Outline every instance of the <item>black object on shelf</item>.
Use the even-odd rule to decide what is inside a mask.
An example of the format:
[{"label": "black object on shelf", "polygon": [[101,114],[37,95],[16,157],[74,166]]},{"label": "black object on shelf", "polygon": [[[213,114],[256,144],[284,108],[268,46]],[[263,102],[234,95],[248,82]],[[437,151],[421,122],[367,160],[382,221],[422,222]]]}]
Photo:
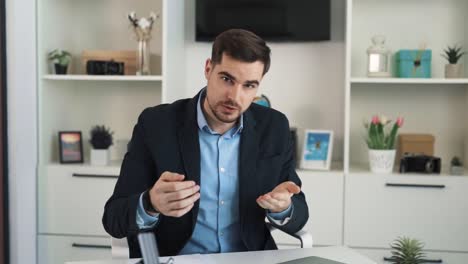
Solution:
[{"label": "black object on shelf", "polygon": [[122,62],[117,62],[112,60],[110,61],[92,60],[88,60],[86,64],[86,73],[89,75],[124,75],[124,63]]},{"label": "black object on shelf", "polygon": [[56,74],[63,75],[67,73],[67,69],[68,67],[67,65],[63,65],[59,64],[55,63],[57,64],[54,64],[55,68],[55,72]]},{"label": "black object on shelf", "polygon": [[415,155],[409,154],[401,158],[400,163],[400,167],[399,169],[400,173],[415,172],[425,173],[429,174],[434,173],[440,173],[441,169],[441,158],[437,157],[425,155]]}]

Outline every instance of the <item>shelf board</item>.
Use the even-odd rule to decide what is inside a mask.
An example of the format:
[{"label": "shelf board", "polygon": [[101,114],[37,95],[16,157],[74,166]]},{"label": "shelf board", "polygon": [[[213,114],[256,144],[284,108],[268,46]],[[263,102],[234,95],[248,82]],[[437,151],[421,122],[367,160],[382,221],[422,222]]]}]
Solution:
[{"label": "shelf board", "polygon": [[468,178],[468,168],[465,167],[463,175],[451,175],[449,170],[449,166],[444,164],[442,164],[442,169],[440,174],[436,174],[416,173],[413,172],[409,173],[399,173],[398,168],[399,165],[397,164],[394,165],[394,169],[392,173],[386,174],[377,174],[370,171],[369,166],[368,164],[350,164],[349,174],[367,174],[378,175],[405,176],[427,176],[442,177],[444,176],[456,178],[454,177],[464,177]]},{"label": "shelf board", "polygon": [[83,80],[84,81],[150,81],[148,82],[155,81],[162,81],[162,75],[147,75],[143,76],[131,75],[76,75],[68,74],[66,75],[44,75],[43,78],[45,80],[62,80],[67,81],[65,80],[79,81]]},{"label": "shelf board", "polygon": [[354,77],[350,79],[352,84],[468,84],[468,78],[453,79],[437,78],[370,78],[364,77],[360,78]]},{"label": "shelf board", "polygon": [[333,174],[344,175],[343,163],[341,162],[335,161],[337,162],[333,161],[331,163],[330,170],[318,170],[297,168],[296,171],[299,175],[299,176],[317,174],[321,175],[326,174]]},{"label": "shelf board", "polygon": [[40,167],[52,167],[67,168],[74,171],[78,173],[83,173],[94,174],[111,177],[119,176],[121,168],[122,160],[111,160],[107,166],[101,166],[91,165],[87,159],[84,163],[75,163],[63,164],[56,162],[45,164]]}]

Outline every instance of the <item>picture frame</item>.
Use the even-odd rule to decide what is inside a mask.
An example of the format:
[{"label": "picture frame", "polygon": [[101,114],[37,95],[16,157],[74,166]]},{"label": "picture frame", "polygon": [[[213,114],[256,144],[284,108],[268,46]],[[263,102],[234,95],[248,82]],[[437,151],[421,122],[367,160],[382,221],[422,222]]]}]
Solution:
[{"label": "picture frame", "polygon": [[304,169],[323,170],[330,170],[331,159],[332,155],[333,145],[333,136],[334,134],[332,130],[320,130],[306,129],[304,135],[303,145],[300,162],[300,168]]},{"label": "picture frame", "polygon": [[59,131],[58,133],[59,147],[59,151],[60,163],[64,164],[69,163],[83,163],[83,152],[82,135],[81,131]]}]

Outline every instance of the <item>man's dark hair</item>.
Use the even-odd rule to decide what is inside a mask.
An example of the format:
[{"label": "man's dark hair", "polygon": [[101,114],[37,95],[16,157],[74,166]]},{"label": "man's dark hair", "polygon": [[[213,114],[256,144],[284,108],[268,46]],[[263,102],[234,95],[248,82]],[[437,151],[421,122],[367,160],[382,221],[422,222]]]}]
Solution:
[{"label": "man's dark hair", "polygon": [[221,62],[223,53],[237,60],[245,62],[250,62],[261,61],[264,65],[263,76],[268,72],[270,65],[270,55],[271,51],[264,40],[252,32],[241,29],[230,29],[219,34],[216,38],[213,44],[212,51],[211,60],[213,64],[220,64]]}]

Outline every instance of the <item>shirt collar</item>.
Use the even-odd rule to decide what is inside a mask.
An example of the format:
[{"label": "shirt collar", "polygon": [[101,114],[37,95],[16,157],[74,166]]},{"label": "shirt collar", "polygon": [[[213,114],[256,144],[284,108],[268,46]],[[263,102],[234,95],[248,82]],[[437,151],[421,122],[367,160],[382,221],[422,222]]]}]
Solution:
[{"label": "shirt collar", "polygon": [[[202,110],[202,105],[201,105],[204,100],[206,96],[206,88],[204,88],[200,93],[198,100],[197,107],[197,122],[200,130],[202,130],[208,132],[212,134],[219,134],[211,129],[208,124],[203,111]],[[237,134],[242,132],[243,126],[243,113],[236,125],[225,133],[224,135],[228,137],[233,137]]]}]

